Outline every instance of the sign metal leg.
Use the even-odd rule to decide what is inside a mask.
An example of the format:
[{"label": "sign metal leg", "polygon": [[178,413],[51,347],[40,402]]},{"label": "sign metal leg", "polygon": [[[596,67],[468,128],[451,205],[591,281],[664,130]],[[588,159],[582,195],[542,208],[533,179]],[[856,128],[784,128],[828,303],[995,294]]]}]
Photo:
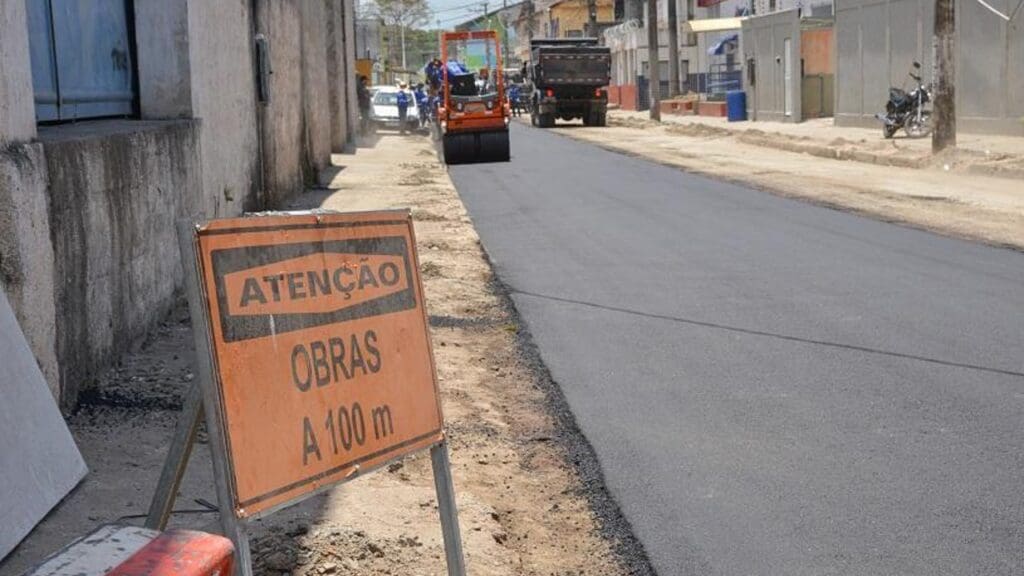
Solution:
[{"label": "sign metal leg", "polygon": [[235,575],[240,576],[252,576],[253,572],[249,543],[243,523],[235,516],[228,467],[227,444],[221,421],[220,398],[213,382],[213,353],[209,336],[210,332],[209,321],[205,310],[195,246],[195,231],[193,222],[183,221],[178,224],[178,234],[186,291],[188,299],[195,345],[197,372],[197,381],[200,387],[213,465],[220,519],[224,535],[235,544]]},{"label": "sign metal leg", "polygon": [[435,484],[449,576],[465,576],[466,572],[458,519],[457,509],[446,440],[430,448]]},{"label": "sign metal leg", "polygon": [[145,524],[146,528],[161,530],[165,529],[174,505],[178,490],[189,460],[202,417],[202,393],[197,382],[194,382],[187,393],[182,411],[148,513]]}]

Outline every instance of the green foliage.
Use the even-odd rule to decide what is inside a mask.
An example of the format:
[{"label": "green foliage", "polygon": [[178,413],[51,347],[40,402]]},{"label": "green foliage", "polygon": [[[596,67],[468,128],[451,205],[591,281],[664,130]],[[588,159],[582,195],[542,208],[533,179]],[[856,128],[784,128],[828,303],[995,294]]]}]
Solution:
[{"label": "green foliage", "polygon": [[379,18],[389,27],[395,28],[400,27],[410,28],[425,25],[429,20],[431,13],[430,7],[426,0],[373,0],[365,5],[366,15]]}]

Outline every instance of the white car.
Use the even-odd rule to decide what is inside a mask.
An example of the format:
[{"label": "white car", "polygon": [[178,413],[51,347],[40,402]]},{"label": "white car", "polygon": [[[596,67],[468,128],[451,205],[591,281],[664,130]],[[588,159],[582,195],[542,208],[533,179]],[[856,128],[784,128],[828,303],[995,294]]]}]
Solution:
[{"label": "white car", "polygon": [[[378,128],[400,129],[397,102],[398,88],[393,86],[376,86],[371,88],[372,96],[373,119]],[[419,114],[412,89],[406,90],[409,101],[406,120],[406,130],[414,131],[419,128]]]}]

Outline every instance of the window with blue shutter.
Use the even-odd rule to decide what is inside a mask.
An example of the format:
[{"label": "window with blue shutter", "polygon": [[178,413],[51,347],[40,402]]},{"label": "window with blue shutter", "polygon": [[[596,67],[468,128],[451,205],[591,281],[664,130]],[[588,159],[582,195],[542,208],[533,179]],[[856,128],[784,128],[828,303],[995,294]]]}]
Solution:
[{"label": "window with blue shutter", "polygon": [[41,122],[131,115],[135,106],[132,47],[129,37],[129,12],[126,0],[25,0],[27,8],[32,68],[37,120]]}]

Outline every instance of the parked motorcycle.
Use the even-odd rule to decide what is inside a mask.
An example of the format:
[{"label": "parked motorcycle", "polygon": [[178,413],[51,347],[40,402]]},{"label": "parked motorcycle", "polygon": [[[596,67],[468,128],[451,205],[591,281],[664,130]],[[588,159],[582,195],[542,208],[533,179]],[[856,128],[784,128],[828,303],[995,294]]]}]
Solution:
[{"label": "parked motorcycle", "polygon": [[925,104],[931,101],[930,85],[923,85],[920,73],[921,63],[913,61],[914,71],[909,72],[909,76],[917,82],[917,87],[909,92],[897,87],[891,87],[889,91],[889,100],[886,104],[886,114],[875,114],[883,124],[883,136],[887,139],[892,138],[897,131],[902,128],[910,138],[919,138],[927,135],[932,131],[931,116],[931,111],[924,109]]}]

